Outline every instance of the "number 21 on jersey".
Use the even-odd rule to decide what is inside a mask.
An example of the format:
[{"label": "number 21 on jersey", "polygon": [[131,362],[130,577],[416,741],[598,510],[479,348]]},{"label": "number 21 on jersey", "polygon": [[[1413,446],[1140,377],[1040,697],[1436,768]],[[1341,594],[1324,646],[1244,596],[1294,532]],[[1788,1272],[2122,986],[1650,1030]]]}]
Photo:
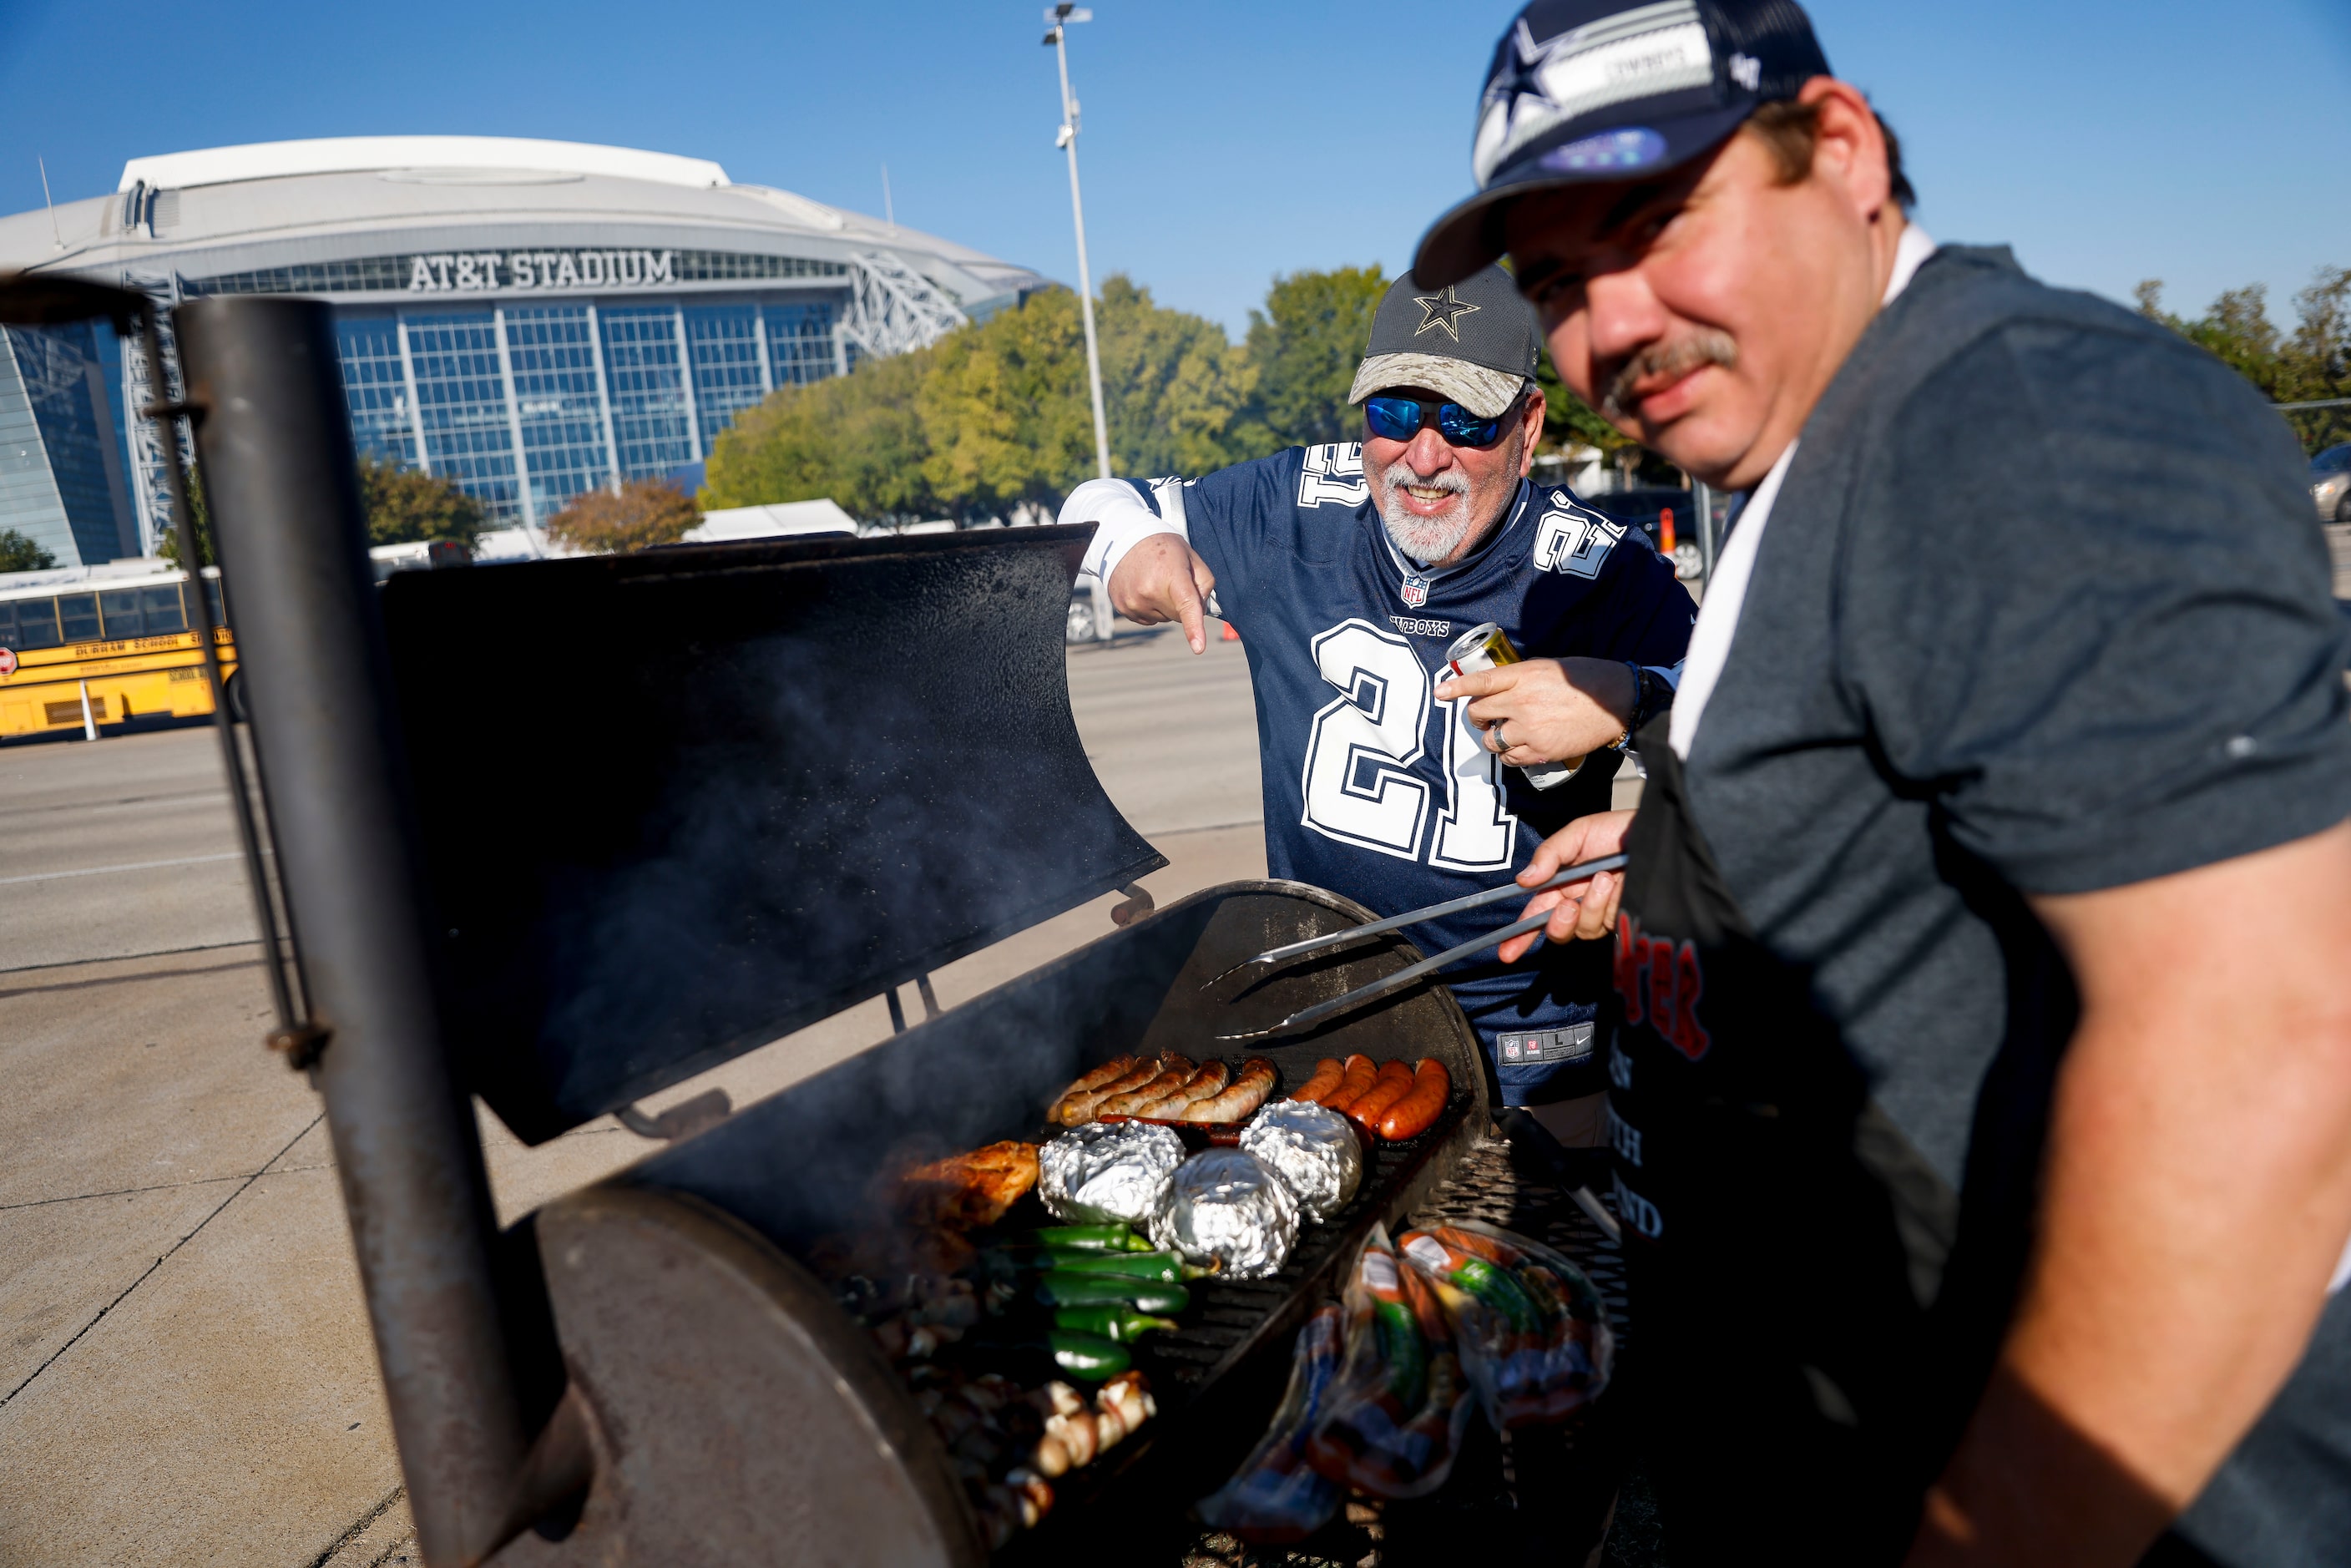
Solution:
[{"label": "number 21 on jersey", "polygon": [[[1313,638],[1311,647],[1321,677],[1343,695],[1314,715],[1302,773],[1303,824],[1336,840],[1405,859],[1419,860],[1424,835],[1431,839],[1426,858],[1432,867],[1462,871],[1502,870],[1511,865],[1517,819],[1505,809],[1499,764],[1466,716],[1466,704],[1434,702],[1431,677],[1409,643],[1361,619],[1350,619]],[[1416,768],[1426,754],[1426,722],[1434,710],[1443,737],[1445,801],[1429,833],[1433,786]]]}]

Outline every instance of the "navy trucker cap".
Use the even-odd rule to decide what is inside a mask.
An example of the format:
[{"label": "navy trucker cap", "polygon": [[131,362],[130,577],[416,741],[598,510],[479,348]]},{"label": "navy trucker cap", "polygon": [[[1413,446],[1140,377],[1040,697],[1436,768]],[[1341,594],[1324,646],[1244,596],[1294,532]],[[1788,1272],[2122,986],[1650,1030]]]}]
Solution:
[{"label": "navy trucker cap", "polygon": [[1479,193],[1443,215],[1420,241],[1412,271],[1426,287],[1439,287],[1465,277],[1502,255],[1502,216],[1511,200],[1532,192],[1571,184],[1625,180],[1667,171],[1715,147],[1761,104],[1794,98],[1806,81],[1830,71],[1807,16],[1794,0],[1668,0],[1630,6],[1606,0],[1531,0],[1497,46],[1479,108],[1472,160]]}]

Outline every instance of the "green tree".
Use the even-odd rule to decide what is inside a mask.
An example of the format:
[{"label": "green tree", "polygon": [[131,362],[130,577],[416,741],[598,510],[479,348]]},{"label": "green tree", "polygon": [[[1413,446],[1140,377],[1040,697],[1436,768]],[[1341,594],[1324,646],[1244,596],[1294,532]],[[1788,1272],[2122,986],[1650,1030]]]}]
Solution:
[{"label": "green tree", "polygon": [[0,572],[13,572],[46,570],[56,566],[55,557],[34,540],[16,529],[0,529]]},{"label": "green tree", "polygon": [[[2351,396],[2351,268],[2321,267],[2313,283],[2296,295],[2297,325],[2292,334],[2281,334],[2266,315],[2264,286],[2254,284],[2222,293],[2202,317],[2186,319],[2163,309],[2161,280],[2145,280],[2134,289],[2140,314],[2171,328],[2234,368],[2273,402],[2314,402]],[[2351,439],[2351,408],[2291,411],[2285,416],[2308,453]]]},{"label": "green tree", "polygon": [[700,520],[695,503],[674,485],[657,479],[625,482],[617,492],[600,488],[578,494],[545,525],[550,538],[568,548],[601,554],[621,553],[677,541]]},{"label": "green tree", "polygon": [[1549,452],[1577,446],[1594,448],[1609,455],[1635,444],[1604,418],[1559,378],[1547,351],[1538,359],[1537,381],[1546,401],[1545,426],[1539,451]]},{"label": "green tree", "polygon": [[1256,374],[1255,394],[1238,432],[1236,457],[1260,455],[1290,445],[1358,439],[1361,415],[1346,400],[1369,339],[1373,319],[1389,282],[1377,263],[1365,267],[1344,267],[1326,271],[1301,271],[1275,277],[1262,310],[1252,310],[1244,349]]},{"label": "green tree", "polygon": [[[191,513],[203,567],[217,566],[217,558],[211,529],[208,507],[200,468],[191,465],[186,474]],[[160,521],[160,532],[156,546],[159,557],[175,567],[181,565],[178,534],[175,522],[168,515]]]},{"label": "green tree", "polygon": [[[1225,465],[1239,455],[1232,442],[1259,374],[1245,350],[1230,345],[1220,327],[1204,318],[1157,307],[1148,293],[1120,274],[1105,281],[1098,313],[1108,430],[1114,472],[1134,475],[1196,475]],[[1091,465],[1082,465],[1076,479],[1091,476]]]},{"label": "green tree", "polygon": [[1092,436],[1082,329],[1076,296],[1053,288],[941,340],[918,394],[919,413],[931,447],[925,476],[958,519],[1006,513],[1024,501],[1050,507],[1071,486],[1092,472]]},{"label": "green tree", "polygon": [[[361,501],[370,545],[450,539],[472,547],[487,524],[486,509],[450,477],[429,476],[363,452],[356,459]],[[193,466],[188,473],[190,501],[203,566],[217,565],[201,468]],[[166,519],[156,546],[159,556],[175,566],[181,564],[176,528]]]},{"label": "green tree", "polygon": [[779,390],[741,415],[714,444],[699,499],[705,509],[827,498],[863,520],[896,524],[937,515],[944,508],[925,477],[930,448],[917,407],[919,388],[930,371],[935,350],[925,350],[887,359],[865,361],[851,375]]},{"label": "green tree", "polygon": [[466,493],[454,478],[405,467],[369,453],[360,453],[357,465],[362,506],[371,545],[449,540],[471,547],[488,525],[486,510],[479,500]]}]

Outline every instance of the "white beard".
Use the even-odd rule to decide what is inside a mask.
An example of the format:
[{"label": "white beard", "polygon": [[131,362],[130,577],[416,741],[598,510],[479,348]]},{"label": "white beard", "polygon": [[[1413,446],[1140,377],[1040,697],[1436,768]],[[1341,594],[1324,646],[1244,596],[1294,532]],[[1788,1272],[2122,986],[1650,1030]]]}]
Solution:
[{"label": "white beard", "polygon": [[[1397,549],[1423,566],[1447,559],[1461,543],[1474,522],[1468,481],[1457,470],[1451,469],[1426,479],[1416,474],[1406,460],[1393,462],[1375,480],[1381,514],[1388,535]],[[1401,491],[1406,484],[1453,491],[1454,499],[1445,511],[1431,517],[1412,512]]]}]

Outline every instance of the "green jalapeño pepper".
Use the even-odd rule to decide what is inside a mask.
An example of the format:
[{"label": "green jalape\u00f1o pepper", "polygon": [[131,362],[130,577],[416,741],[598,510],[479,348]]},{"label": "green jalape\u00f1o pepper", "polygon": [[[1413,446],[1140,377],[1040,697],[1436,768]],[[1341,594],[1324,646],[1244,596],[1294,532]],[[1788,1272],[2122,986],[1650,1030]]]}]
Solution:
[{"label": "green jalape\u00f1o pepper", "polygon": [[1426,1397],[1427,1358],[1424,1341],[1410,1307],[1402,1301],[1374,1301],[1374,1325],[1380,1351],[1388,1369],[1387,1386],[1405,1417],[1418,1413]]},{"label": "green jalape\u00f1o pepper", "polygon": [[1057,1329],[1048,1334],[1048,1343],[1059,1366],[1072,1376],[1084,1380],[1100,1382],[1129,1369],[1133,1358],[1124,1347],[1106,1338],[1085,1333]]},{"label": "green jalape\u00f1o pepper", "polygon": [[1185,1286],[1116,1275],[1057,1270],[1043,1275],[1037,1292],[1039,1299],[1049,1305],[1081,1307],[1103,1306],[1126,1307],[1143,1312],[1170,1314],[1186,1311],[1191,1301]]},{"label": "green jalape\u00f1o pepper", "polygon": [[1051,1249],[1087,1252],[1147,1252],[1154,1249],[1151,1242],[1123,1224],[1045,1227],[1034,1231],[1029,1239],[1037,1246]]},{"label": "green jalape\u00f1o pepper", "polygon": [[1148,1332],[1169,1332],[1180,1326],[1170,1319],[1142,1314],[1122,1304],[1067,1307],[1057,1310],[1053,1317],[1057,1328],[1093,1334],[1119,1343],[1132,1343]]},{"label": "green jalape\u00f1o pepper", "polygon": [[1047,1254],[1054,1270],[1116,1274],[1172,1283],[1213,1274],[1215,1269],[1186,1264],[1172,1252],[1099,1253],[1056,1250]]}]

